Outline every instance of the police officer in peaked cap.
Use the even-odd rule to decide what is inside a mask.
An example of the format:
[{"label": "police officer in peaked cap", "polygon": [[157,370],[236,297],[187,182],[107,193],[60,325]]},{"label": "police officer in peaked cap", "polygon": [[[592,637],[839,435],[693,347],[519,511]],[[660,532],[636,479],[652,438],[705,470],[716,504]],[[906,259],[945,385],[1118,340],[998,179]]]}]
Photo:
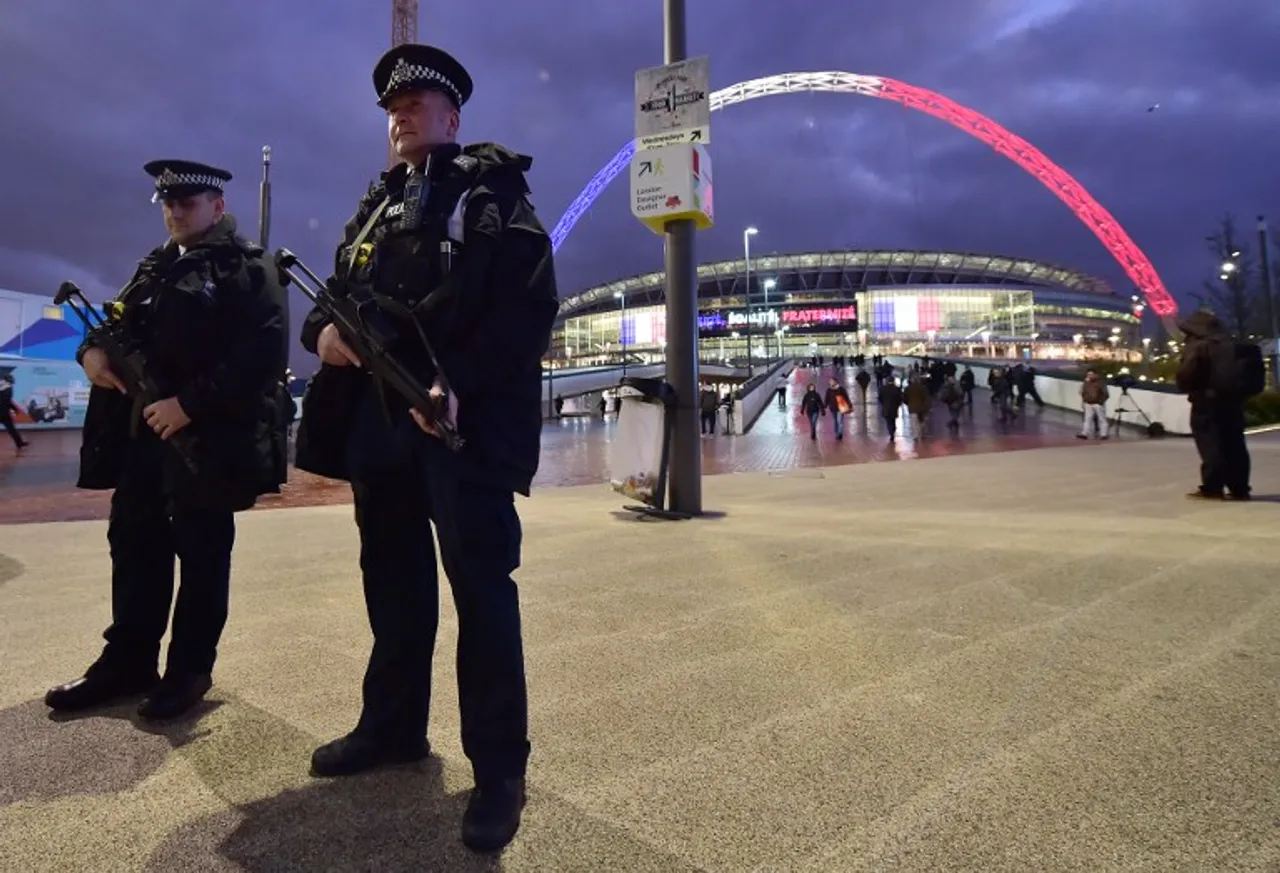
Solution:
[{"label": "police officer in peaked cap", "polygon": [[334,279],[359,298],[375,300],[399,337],[393,351],[423,382],[443,395],[442,408],[465,441],[456,451],[399,394],[364,371],[355,354],[317,308],[302,330],[302,344],[323,361],[304,402],[297,444],[297,467],[352,482],[360,540],[363,589],[375,641],[363,685],[363,710],[354,731],[316,750],[311,761],[315,775],[338,776],[425,757],[432,660],[438,619],[437,548],[451,588],[459,625],[457,663],[463,746],[476,780],[463,820],[463,842],[476,851],[500,850],[516,835],[525,798],[525,772],[530,749],[518,591],[512,575],[521,562],[521,527],[514,496],[528,495],[540,452],[542,367],[558,305],[550,240],[533,210],[525,177],[532,160],[495,143],[457,145],[460,112],[473,92],[472,78],[457,60],[436,47],[403,44],[382,57],[372,74],[378,103],[386,112],[390,142],[402,162],[385,172],[362,199],[337,251]]},{"label": "police officer in peaked cap", "polygon": [[[258,247],[237,235],[235,219],[225,211],[224,188],[230,172],[192,161],[160,160],[146,164],[170,239],[147,255],[116,300],[122,325],[146,359],[146,370],[159,390],[160,399],[147,403],[126,395],[126,387],[96,335],[90,333],[76,354],[92,386],[84,426],[78,488],[113,490],[107,535],[111,556],[111,623],[105,633],[106,647],[82,677],[47,692],[46,704],[59,712],[81,711],[144,693],[138,713],[149,720],[171,718],[190,711],[210,689],[218,642],[228,616],[230,562],[235,534],[234,513],[252,506],[261,494],[278,491],[279,471],[285,466],[284,435],[275,406],[275,389],[286,365],[289,328],[285,294],[276,270]],[[163,676],[158,671],[161,641],[169,625],[177,559],[180,576]]]}]

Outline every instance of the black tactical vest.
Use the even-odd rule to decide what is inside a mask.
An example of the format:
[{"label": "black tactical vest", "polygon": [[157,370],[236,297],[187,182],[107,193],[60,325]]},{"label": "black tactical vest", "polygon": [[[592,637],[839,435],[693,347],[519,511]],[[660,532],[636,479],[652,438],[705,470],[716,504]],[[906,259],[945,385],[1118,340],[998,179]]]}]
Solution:
[{"label": "black tactical vest", "polygon": [[423,168],[393,170],[387,177],[384,198],[375,211],[365,235],[342,253],[343,265],[349,267],[349,291],[357,295],[372,294],[398,338],[392,347],[395,354],[413,367],[433,371],[422,338],[434,347],[447,337],[451,295],[445,284],[463,253],[463,218],[478,162],[454,146],[436,150]]},{"label": "black tactical vest", "polygon": [[456,148],[434,154],[425,167],[397,173],[387,179],[384,202],[365,238],[354,248],[343,251],[344,267],[350,265],[349,278],[353,289],[366,289],[411,307],[420,302],[443,281],[451,267],[451,262],[460,255],[462,241],[462,214],[466,204],[466,195],[473,181],[470,171],[475,160],[458,154]]}]

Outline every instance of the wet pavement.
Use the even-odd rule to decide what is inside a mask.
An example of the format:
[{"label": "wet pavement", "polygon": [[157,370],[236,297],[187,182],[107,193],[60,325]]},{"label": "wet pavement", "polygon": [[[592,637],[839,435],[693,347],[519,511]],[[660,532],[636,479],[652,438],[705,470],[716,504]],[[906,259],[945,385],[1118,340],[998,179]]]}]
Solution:
[{"label": "wet pavement", "polygon": [[[1002,427],[995,419],[987,392],[976,391],[974,406],[962,415],[960,435],[952,438],[945,430],[946,411],[936,407],[931,420],[932,435],[919,440],[911,423],[900,418],[896,439],[890,444],[877,404],[861,405],[850,368],[844,373],[856,405],[847,419],[844,440],[836,441],[830,415],[820,420],[818,440],[810,440],[808,422],[798,413],[798,400],[809,380],[824,388],[831,371],[796,370],[789,382],[786,409],[771,403],[747,436],[705,436],[702,441],[703,471],[709,475],[816,468],[882,461],[906,460],[1074,445],[1080,425],[1079,414],[1029,405],[1013,424]],[[0,453],[0,523],[102,519],[108,515],[110,493],[83,491],[74,488],[80,431],[49,431],[27,434],[32,446],[16,457],[5,446]],[[608,479],[609,445],[617,428],[615,416],[605,418],[573,418],[547,423],[544,429],[541,464],[534,488],[604,483]],[[348,503],[351,497],[348,485],[293,470],[283,493],[262,498],[259,509]]]}]

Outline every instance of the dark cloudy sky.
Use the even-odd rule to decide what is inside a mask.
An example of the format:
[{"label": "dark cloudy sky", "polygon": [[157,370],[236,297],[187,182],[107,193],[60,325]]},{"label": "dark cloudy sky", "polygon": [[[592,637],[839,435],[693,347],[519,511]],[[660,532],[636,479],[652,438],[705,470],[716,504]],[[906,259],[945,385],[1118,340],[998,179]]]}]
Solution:
[{"label": "dark cloudy sky", "polygon": [[[140,165],[156,156],[190,157],[225,166],[236,174],[228,198],[250,236],[255,235],[261,145],[273,146],[274,215],[271,241],[326,267],[342,224],[385,159],[385,121],[374,100],[369,71],[390,40],[390,0],[221,0],[217,2],[4,0],[0,39],[0,210],[0,287],[49,294],[66,277],[99,294],[123,283],[136,259],[162,238],[161,218]],[[690,53],[711,55],[713,88],[786,71],[839,70],[892,77],[941,92],[1021,134],[1075,176],[1121,221],[1183,302],[1215,268],[1202,242],[1221,214],[1232,210],[1248,223],[1260,212],[1280,213],[1280,3],[1272,0],[690,0]],[[700,260],[734,257],[746,224],[759,226],[755,251],[797,251],[855,246],[955,249],[1014,254],[1060,262],[1101,275],[1126,293],[1130,286],[1097,239],[1036,181],[977,141],[937,120],[887,102],[845,95],[803,94],[767,98],[727,109],[712,118],[718,226],[699,235]],[[592,174],[633,134],[633,70],[661,63],[661,2],[652,0],[501,0],[475,4],[422,1],[418,39],[447,47],[473,71],[478,90],[463,115],[463,140],[498,140],[534,156],[535,200],[549,229]],[[606,192],[560,250],[561,294],[661,266],[661,241],[631,219],[624,175]]]}]

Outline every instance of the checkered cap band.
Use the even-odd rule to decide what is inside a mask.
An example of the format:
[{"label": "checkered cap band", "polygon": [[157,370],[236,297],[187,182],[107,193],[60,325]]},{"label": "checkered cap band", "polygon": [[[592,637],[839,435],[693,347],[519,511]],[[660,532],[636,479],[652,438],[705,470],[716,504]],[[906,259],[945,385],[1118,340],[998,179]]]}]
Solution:
[{"label": "checkered cap band", "polygon": [[451,97],[456,105],[460,105],[462,101],[460,92],[456,85],[437,70],[423,65],[410,63],[401,57],[395,66],[389,78],[383,97],[409,85],[442,87]]},{"label": "checkered cap band", "polygon": [[224,183],[223,179],[212,174],[190,173],[175,173],[167,168],[155,180],[156,189],[165,189],[178,186],[197,186],[213,188],[221,190]]}]

